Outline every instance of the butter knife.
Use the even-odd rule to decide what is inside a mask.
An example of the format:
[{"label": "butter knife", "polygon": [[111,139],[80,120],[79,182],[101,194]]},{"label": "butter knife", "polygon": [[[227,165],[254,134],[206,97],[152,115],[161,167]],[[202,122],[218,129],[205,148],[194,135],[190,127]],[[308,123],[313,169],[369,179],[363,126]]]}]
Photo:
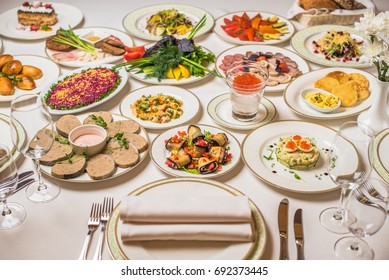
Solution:
[{"label": "butter knife", "polygon": [[304,244],[303,235],[302,214],[302,209],[297,209],[294,216],[294,229],[295,241],[297,249],[297,260],[304,260],[304,253],[303,248]]},{"label": "butter knife", "polygon": [[287,198],[284,198],[280,203],[278,210],[278,223],[280,239],[280,254],[279,259],[282,260],[287,260],[289,259],[288,254],[288,242],[287,238],[288,220],[288,208],[289,202]]}]

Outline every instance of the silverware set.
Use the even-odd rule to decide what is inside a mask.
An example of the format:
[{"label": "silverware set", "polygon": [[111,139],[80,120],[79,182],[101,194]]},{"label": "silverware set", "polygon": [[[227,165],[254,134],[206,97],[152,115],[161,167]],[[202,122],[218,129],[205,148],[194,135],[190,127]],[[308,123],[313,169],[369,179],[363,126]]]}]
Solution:
[{"label": "silverware set", "polygon": [[[289,202],[287,198],[284,198],[280,203],[278,210],[278,223],[280,239],[280,253],[279,260],[289,260],[288,249],[288,214]],[[302,209],[297,209],[294,216],[294,229],[295,241],[297,249],[297,260],[304,260],[304,250],[303,252],[304,246],[303,230],[302,215]]]},{"label": "silverware set", "polygon": [[114,201],[112,197],[105,197],[102,204],[100,203],[93,203],[88,221],[88,231],[78,260],[86,260],[90,244],[90,242],[94,232],[101,226],[101,229],[95,253],[93,259],[96,260],[102,260],[102,254],[105,237],[105,233],[106,225],[111,215],[113,208]]},{"label": "silverware set", "polygon": [[17,186],[14,191],[14,193],[15,193],[31,184],[31,183],[35,182],[35,179],[32,178],[26,179],[35,173],[32,171],[25,171],[27,172],[23,172],[18,175],[18,182]]}]

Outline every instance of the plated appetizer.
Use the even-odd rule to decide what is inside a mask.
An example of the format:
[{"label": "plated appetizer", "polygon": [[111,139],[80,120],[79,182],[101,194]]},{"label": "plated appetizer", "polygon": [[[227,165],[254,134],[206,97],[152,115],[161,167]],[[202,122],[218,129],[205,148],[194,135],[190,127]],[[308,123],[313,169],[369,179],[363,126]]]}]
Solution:
[{"label": "plated appetizer", "polygon": [[18,9],[17,14],[18,24],[15,28],[19,30],[21,29],[25,29],[29,28],[30,31],[52,31],[51,26],[55,25],[58,21],[57,14],[52,4],[50,3],[44,3],[40,1],[35,1],[31,2],[25,1]]},{"label": "plated appetizer", "polygon": [[150,34],[157,36],[174,35],[185,35],[191,32],[194,26],[192,22],[185,14],[181,13],[176,9],[175,8],[164,10],[152,15],[147,21],[146,29],[148,30]]},{"label": "plated appetizer", "polygon": [[[134,121],[120,117],[114,116],[110,113],[105,111],[102,111],[88,114],[82,117],[77,117],[73,115],[65,115],[58,119],[56,123],[56,132],[55,141],[52,147],[46,155],[41,158],[42,165],[45,165],[44,171],[49,172],[51,176],[60,179],[71,180],[75,178],[82,177],[81,181],[90,181],[107,179],[128,170],[138,164],[148,147],[148,139],[139,124]],[[100,151],[93,155],[88,153],[88,149],[95,145],[96,136],[99,136],[98,141],[102,141],[100,135],[94,134],[87,130],[79,135],[74,139],[70,138],[76,129],[83,128],[92,125],[92,128],[97,126],[104,131],[106,137]],[[47,135],[43,129],[39,134],[39,141],[44,141]],[[86,172],[88,178],[84,177]]]},{"label": "plated appetizer", "polygon": [[170,154],[165,163],[169,167],[173,169],[179,169],[194,174],[207,174],[216,172],[222,169],[222,166],[231,162],[232,154],[228,152],[229,148],[228,145],[229,141],[227,135],[224,133],[219,133],[213,134],[207,131],[202,131],[201,128],[195,125],[190,125],[186,131],[179,131],[174,136],[169,139],[166,139],[165,148]]}]

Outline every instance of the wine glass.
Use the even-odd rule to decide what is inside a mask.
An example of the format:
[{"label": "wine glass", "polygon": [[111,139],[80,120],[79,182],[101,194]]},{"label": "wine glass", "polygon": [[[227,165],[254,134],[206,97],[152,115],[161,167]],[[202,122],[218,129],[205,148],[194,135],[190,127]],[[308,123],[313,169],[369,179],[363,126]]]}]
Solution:
[{"label": "wine glass", "polygon": [[26,190],[26,194],[27,198],[34,202],[42,203],[51,201],[57,197],[60,192],[60,188],[57,186],[49,184],[43,181],[39,159],[49,151],[54,141],[54,125],[46,105],[42,101],[38,94],[23,94],[16,98],[11,103],[11,134],[13,142],[17,146],[18,137],[16,128],[16,123],[19,122],[24,128],[26,135],[26,140],[22,145],[18,147],[19,151],[26,157],[33,159],[37,168],[38,182],[31,184]]},{"label": "wine glass", "polygon": [[370,260],[374,258],[374,252],[365,241],[364,242],[361,238],[373,235],[382,227],[386,219],[389,193],[388,185],[380,179],[369,178],[369,181],[373,186],[381,195],[381,197],[373,197],[365,190],[363,184],[352,190],[345,204],[344,213],[344,222],[350,231],[354,236],[343,237],[336,242],[335,247],[335,254],[341,259],[364,260]]},{"label": "wine glass", "polygon": [[343,223],[343,216],[344,200],[351,189],[356,187],[364,182],[368,177],[372,169],[371,163],[369,160],[369,150],[372,146],[375,137],[374,132],[370,127],[362,123],[355,121],[350,121],[341,125],[330,146],[326,161],[326,168],[333,182],[339,185],[341,189],[340,202],[338,207],[331,207],[321,212],[320,217],[320,221],[323,227],[332,232],[342,234],[350,231]]},{"label": "wine glass", "polygon": [[13,228],[19,225],[24,221],[26,216],[26,212],[23,206],[17,203],[12,202],[7,204],[6,198],[13,193],[17,185],[18,181],[18,177],[17,168],[12,156],[8,148],[5,144],[0,143],[0,214],[0,230],[9,229]]}]

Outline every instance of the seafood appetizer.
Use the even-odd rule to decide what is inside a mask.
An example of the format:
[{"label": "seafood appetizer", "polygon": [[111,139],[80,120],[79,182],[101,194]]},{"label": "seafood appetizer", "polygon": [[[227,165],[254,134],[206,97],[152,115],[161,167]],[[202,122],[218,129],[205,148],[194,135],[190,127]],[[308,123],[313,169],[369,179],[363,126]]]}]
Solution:
[{"label": "seafood appetizer", "polygon": [[219,133],[213,134],[207,131],[201,131],[201,128],[195,125],[189,125],[187,131],[178,131],[176,135],[165,141],[165,149],[170,152],[170,156],[166,160],[165,164],[169,167],[175,169],[179,169],[194,174],[207,174],[216,172],[221,169],[223,165],[230,163],[232,158],[232,154],[228,152],[230,147],[228,145],[229,141],[227,135],[224,133]]},{"label": "seafood appetizer", "polygon": [[310,138],[297,135],[280,138],[279,142],[275,151],[277,161],[291,169],[301,170],[305,170],[315,166],[319,158],[320,154],[319,150],[316,146],[314,140]]}]

